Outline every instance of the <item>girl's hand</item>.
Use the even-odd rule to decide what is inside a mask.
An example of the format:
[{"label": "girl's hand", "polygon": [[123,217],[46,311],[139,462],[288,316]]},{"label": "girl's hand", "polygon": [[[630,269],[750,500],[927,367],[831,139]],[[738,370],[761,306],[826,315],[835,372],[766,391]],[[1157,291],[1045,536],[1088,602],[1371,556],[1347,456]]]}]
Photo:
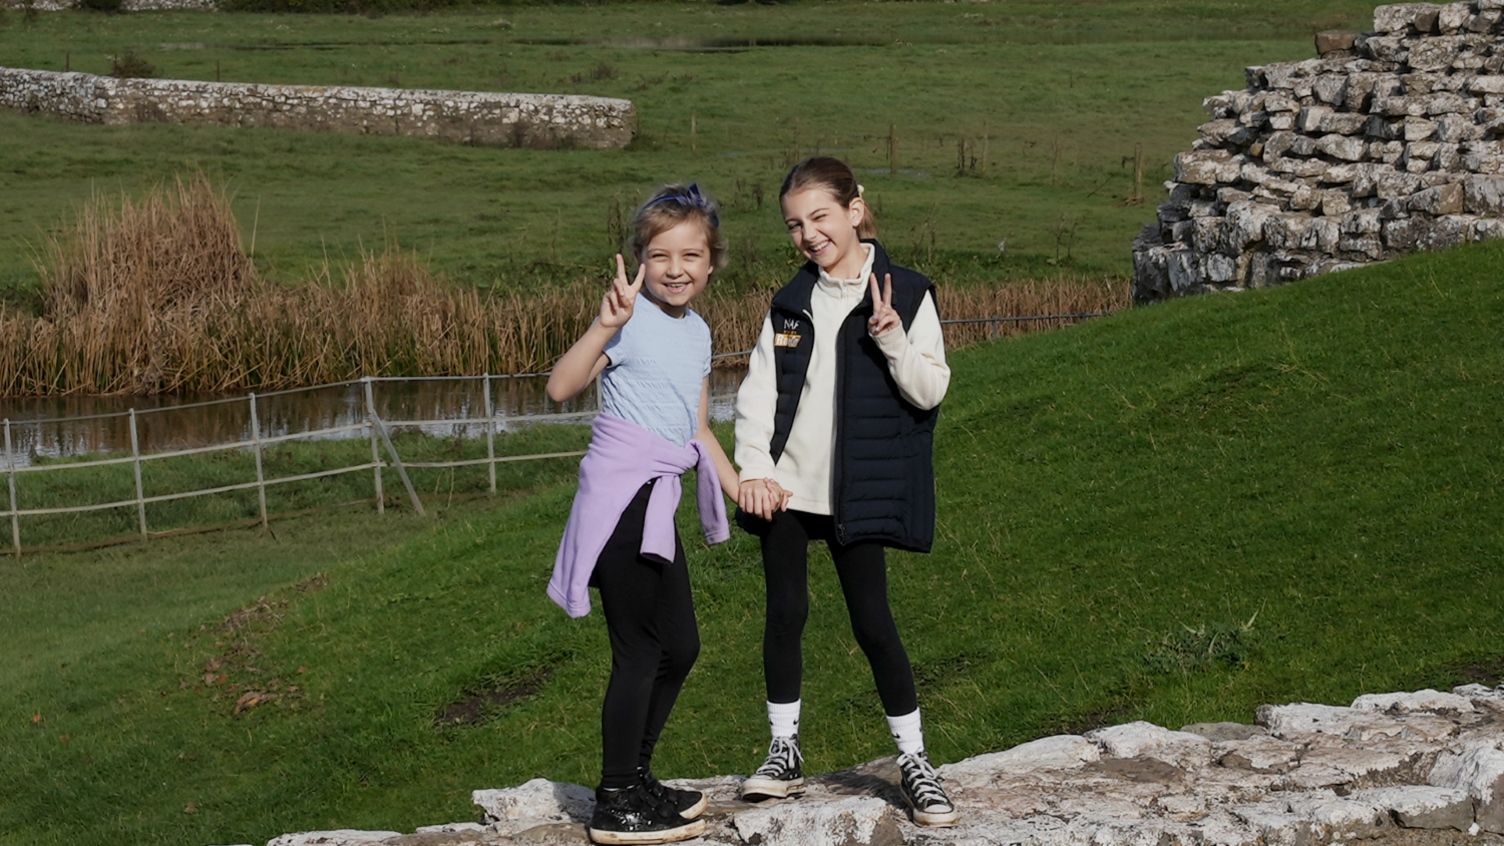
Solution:
[{"label": "girl's hand", "polygon": [[875,337],[884,334],[901,324],[901,320],[897,313],[892,307],[892,287],[891,274],[885,274],[885,289],[880,293],[878,286],[876,273],[870,275],[871,292],[873,304],[873,313],[869,321],[869,334]]},{"label": "girl's hand", "polygon": [[786,508],[789,495],[772,479],[741,481],[737,497],[737,505],[745,512],[756,516],[764,520],[771,520],[775,512]]},{"label": "girl's hand", "polygon": [[628,283],[624,260],[622,254],[616,254],[616,260],[618,272],[603,300],[600,313],[599,322],[602,327],[616,329],[624,325],[632,316],[635,300],[644,283],[646,269],[645,265],[640,266],[633,281]]}]

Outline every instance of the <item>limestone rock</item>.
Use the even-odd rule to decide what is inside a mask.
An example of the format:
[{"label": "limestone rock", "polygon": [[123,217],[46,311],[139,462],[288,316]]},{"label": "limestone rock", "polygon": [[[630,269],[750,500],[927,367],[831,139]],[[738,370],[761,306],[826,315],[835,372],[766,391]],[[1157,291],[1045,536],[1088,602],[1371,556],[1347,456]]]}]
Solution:
[{"label": "limestone rock", "polygon": [[996,777],[1025,773],[1037,770],[1059,770],[1076,768],[1101,759],[1101,747],[1087,738],[1073,735],[1062,735],[1043,738],[1016,746],[1008,750],[974,757],[952,764],[942,765],[938,769],[942,776],[963,786],[972,787],[983,786]]},{"label": "limestone rock", "polygon": [[883,800],[870,797],[847,797],[819,804],[802,802],[788,803],[769,808],[757,808],[732,815],[732,825],[742,842],[773,846],[803,846],[817,843],[838,846],[902,846],[904,839],[899,830],[893,807]]},{"label": "limestone rock", "polygon": [[475,790],[472,794],[472,801],[483,810],[485,821],[489,823],[514,824],[520,821],[537,822],[586,822],[594,806],[594,790],[579,785],[555,783],[541,778],[535,778],[518,787],[506,789]]},{"label": "limestone rock", "polygon": [[1504,834],[1504,752],[1490,744],[1473,744],[1455,752],[1446,753],[1439,757],[1430,774],[1429,781],[1432,785],[1463,790],[1474,800],[1476,821],[1483,830]]},{"label": "limestone rock", "polygon": [[1152,758],[1182,768],[1203,765],[1210,760],[1212,745],[1206,738],[1186,732],[1173,731],[1141,721],[1123,725],[1093,730],[1085,736],[1100,746],[1104,755],[1116,758],[1130,758],[1143,757]]},{"label": "limestone rock", "polygon": [[1427,786],[1402,786],[1364,789],[1353,794],[1354,798],[1373,803],[1389,812],[1401,827],[1422,829],[1453,829],[1465,832],[1474,820],[1473,800],[1465,790]]},{"label": "limestone rock", "polygon": [[269,841],[267,846],[370,846],[382,843],[390,839],[402,836],[398,831],[367,831],[342,829],[338,830],[285,834]]}]

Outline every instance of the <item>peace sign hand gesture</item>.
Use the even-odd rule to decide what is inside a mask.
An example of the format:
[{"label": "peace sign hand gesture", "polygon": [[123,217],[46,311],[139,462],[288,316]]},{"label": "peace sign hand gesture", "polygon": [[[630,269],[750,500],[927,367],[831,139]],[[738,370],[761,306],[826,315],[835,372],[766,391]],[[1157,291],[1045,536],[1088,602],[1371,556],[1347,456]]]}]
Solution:
[{"label": "peace sign hand gesture", "polygon": [[646,268],[644,264],[640,266],[632,282],[628,283],[623,255],[616,254],[617,274],[603,300],[600,312],[599,322],[602,327],[616,329],[624,325],[632,316],[636,298],[644,283]]},{"label": "peace sign hand gesture", "polygon": [[891,274],[885,274],[885,287],[880,293],[875,273],[870,275],[870,281],[873,306],[873,313],[869,321],[869,333],[874,337],[884,334],[901,324],[898,313],[892,308],[892,298],[893,292]]}]

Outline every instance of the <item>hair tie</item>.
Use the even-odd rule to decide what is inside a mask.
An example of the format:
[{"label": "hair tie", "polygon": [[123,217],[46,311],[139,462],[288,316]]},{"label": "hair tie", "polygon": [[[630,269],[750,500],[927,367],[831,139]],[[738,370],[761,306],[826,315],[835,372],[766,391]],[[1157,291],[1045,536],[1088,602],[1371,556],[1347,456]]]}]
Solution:
[{"label": "hair tie", "polygon": [[643,208],[645,209],[661,203],[672,202],[685,208],[699,210],[706,215],[710,222],[712,227],[718,229],[719,225],[719,219],[713,203],[700,192],[696,183],[692,183],[680,193],[668,193],[650,200]]}]

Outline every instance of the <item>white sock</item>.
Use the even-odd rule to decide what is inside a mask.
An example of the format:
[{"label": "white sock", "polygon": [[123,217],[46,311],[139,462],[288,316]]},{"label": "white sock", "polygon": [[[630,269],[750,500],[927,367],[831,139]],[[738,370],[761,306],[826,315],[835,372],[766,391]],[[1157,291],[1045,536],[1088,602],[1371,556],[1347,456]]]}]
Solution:
[{"label": "white sock", "polygon": [[791,703],[780,703],[768,702],[767,706],[772,737],[788,738],[798,734],[799,726],[801,701],[797,700]]},{"label": "white sock", "polygon": [[888,716],[887,719],[893,737],[901,754],[910,754],[920,752],[924,747],[920,712],[917,708],[910,714],[899,716]]}]

